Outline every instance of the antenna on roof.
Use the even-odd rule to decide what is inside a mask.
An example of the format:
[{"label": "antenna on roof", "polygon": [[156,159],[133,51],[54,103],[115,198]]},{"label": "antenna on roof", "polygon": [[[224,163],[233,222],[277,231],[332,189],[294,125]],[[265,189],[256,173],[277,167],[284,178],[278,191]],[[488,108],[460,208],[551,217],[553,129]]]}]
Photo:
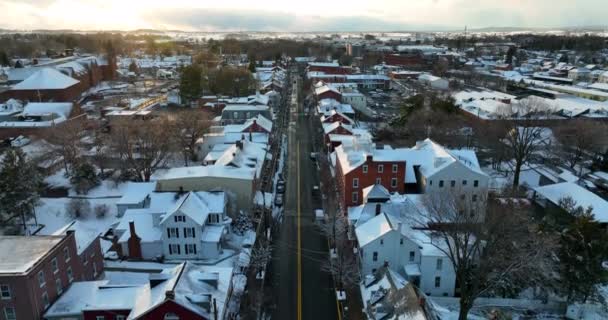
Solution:
[{"label": "antenna on roof", "polygon": [[464,51],[466,51],[467,47],[467,25],[465,25],[464,34]]}]

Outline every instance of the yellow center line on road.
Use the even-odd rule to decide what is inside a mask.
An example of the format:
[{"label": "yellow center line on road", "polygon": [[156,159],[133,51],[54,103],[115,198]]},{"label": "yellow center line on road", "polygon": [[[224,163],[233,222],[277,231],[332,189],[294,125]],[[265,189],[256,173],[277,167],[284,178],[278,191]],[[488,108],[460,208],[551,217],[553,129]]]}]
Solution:
[{"label": "yellow center line on road", "polygon": [[301,279],[302,275],[301,264],[301,232],[300,228],[301,220],[301,208],[300,193],[301,195],[300,187],[300,146],[298,142],[296,150],[297,168],[297,320],[302,320],[302,302]]}]

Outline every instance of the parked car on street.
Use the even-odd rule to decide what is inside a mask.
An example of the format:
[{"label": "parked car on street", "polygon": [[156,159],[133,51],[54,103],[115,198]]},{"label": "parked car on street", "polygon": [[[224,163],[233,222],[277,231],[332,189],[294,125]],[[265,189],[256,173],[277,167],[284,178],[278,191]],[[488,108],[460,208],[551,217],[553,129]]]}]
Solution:
[{"label": "parked car on street", "polygon": [[283,194],[285,191],[285,182],[281,180],[277,182],[276,192],[279,194]]},{"label": "parked car on street", "polygon": [[274,203],[275,205],[275,206],[279,207],[283,206],[284,199],[283,198],[283,194],[276,194]]}]

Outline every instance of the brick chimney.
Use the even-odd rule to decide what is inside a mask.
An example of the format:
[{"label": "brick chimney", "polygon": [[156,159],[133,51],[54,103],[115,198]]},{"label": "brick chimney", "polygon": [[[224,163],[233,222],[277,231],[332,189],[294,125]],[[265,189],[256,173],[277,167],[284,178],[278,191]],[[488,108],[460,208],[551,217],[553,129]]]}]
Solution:
[{"label": "brick chimney", "polygon": [[136,233],[134,221],[130,219],[129,223],[130,237],[128,240],[129,256],[129,258],[134,259],[138,259],[138,260],[142,259],[141,244],[141,238],[138,237]]},{"label": "brick chimney", "polygon": [[165,299],[168,300],[174,300],[175,298],[175,292],[172,290],[167,290],[165,293]]}]

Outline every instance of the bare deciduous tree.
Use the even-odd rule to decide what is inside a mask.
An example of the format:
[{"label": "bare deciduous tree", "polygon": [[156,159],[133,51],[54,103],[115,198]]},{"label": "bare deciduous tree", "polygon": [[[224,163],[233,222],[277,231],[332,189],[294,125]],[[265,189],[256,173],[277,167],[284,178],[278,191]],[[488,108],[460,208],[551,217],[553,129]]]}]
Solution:
[{"label": "bare deciduous tree", "polygon": [[559,148],[556,148],[556,152],[560,159],[565,160],[568,165],[571,169],[575,169],[581,162],[592,159],[594,155],[601,152],[606,145],[606,139],[604,134],[606,127],[603,123],[588,120],[576,119],[560,125],[552,130],[559,144]]},{"label": "bare deciduous tree", "polygon": [[[455,272],[460,291],[460,310],[459,319],[464,320],[478,297],[498,292],[507,283],[516,281],[530,274],[539,274],[533,270],[543,266],[552,249],[548,239],[539,235],[535,225],[531,223],[527,211],[518,206],[519,201],[479,198],[473,202],[471,195],[449,192],[426,194],[423,201],[426,211],[421,217],[419,223],[421,228],[427,230],[434,246],[447,256]],[[531,278],[528,285],[533,286]]]},{"label": "bare deciduous tree", "polygon": [[138,180],[148,182],[153,172],[165,163],[171,152],[172,148],[171,139],[168,130],[168,124],[165,118],[146,121],[142,120],[132,121],[118,120],[112,125],[111,140],[111,146],[118,157],[124,162],[126,170],[130,170],[137,174]]},{"label": "bare deciduous tree", "polygon": [[172,124],[172,134],[178,148],[183,156],[185,166],[188,166],[189,161],[197,161],[196,145],[197,141],[206,133],[207,133],[211,124],[211,117],[208,113],[198,110],[188,110],[177,113]]},{"label": "bare deciduous tree", "polygon": [[76,161],[79,155],[82,144],[80,139],[82,138],[83,130],[84,129],[82,123],[78,121],[69,121],[61,125],[53,127],[48,131],[46,138],[49,143],[49,153],[51,153],[62,158],[64,168],[66,173],[69,174],[70,170],[70,165],[73,165]]},{"label": "bare deciduous tree", "polygon": [[543,135],[546,129],[539,126],[535,121],[546,117],[549,112],[548,106],[539,98],[534,98],[530,97],[519,101],[517,111],[512,119],[506,120],[507,129],[507,133],[506,137],[497,137],[500,139],[504,139],[506,155],[513,161],[513,188],[519,187],[520,174],[523,166],[529,162],[538,151],[540,151],[543,145],[549,142]]}]

